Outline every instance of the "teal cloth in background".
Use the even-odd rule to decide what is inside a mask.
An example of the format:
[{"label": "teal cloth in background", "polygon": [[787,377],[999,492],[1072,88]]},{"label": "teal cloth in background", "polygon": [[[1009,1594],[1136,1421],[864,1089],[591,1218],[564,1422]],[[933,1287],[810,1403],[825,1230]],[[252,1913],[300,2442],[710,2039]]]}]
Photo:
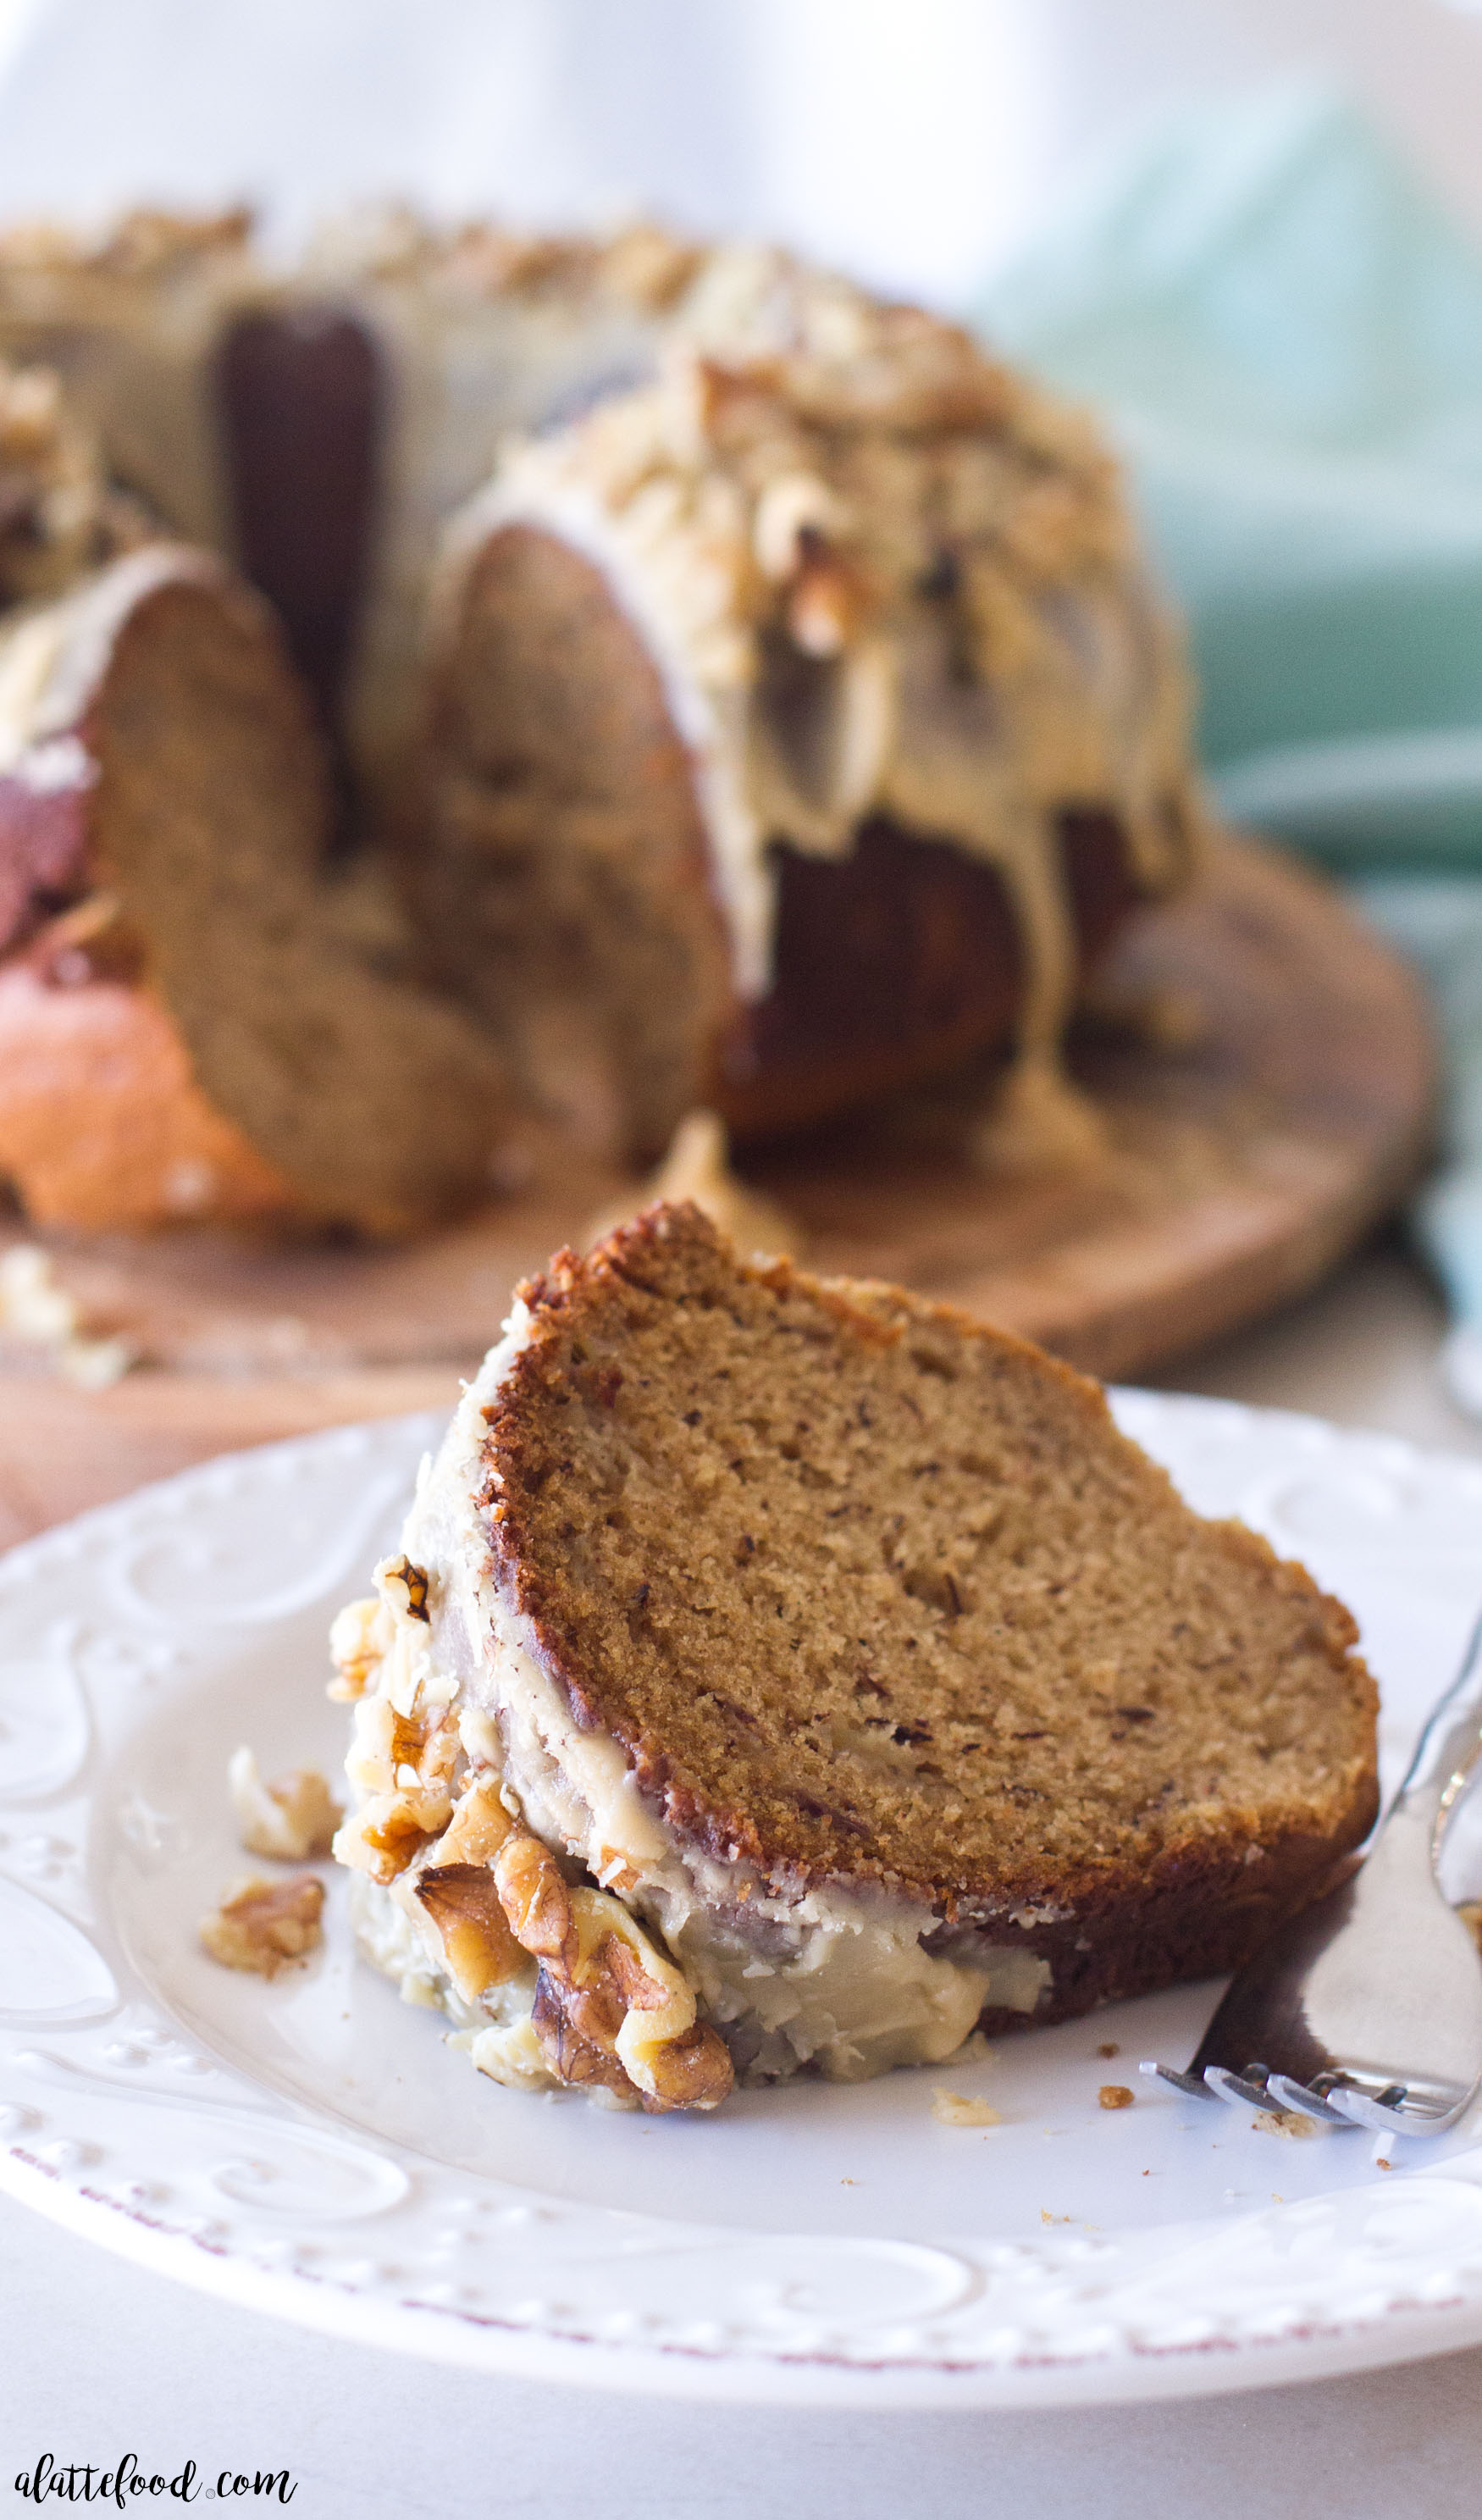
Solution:
[{"label": "teal cloth in background", "polygon": [[1199,748],[1225,811],[1302,845],[1356,880],[1369,912],[1430,975],[1449,1064],[1445,1171],[1417,1202],[1416,1225],[1463,1319],[1482,1325],[1482,256],[1352,107],[1323,92],[1290,91],[1188,112],[1162,126],[1082,195],[985,295],[974,312],[991,341],[1103,411],[1129,463],[1155,553],[1189,618],[1200,697]]},{"label": "teal cloth in background", "polygon": [[[1367,877],[1357,889],[1371,918],[1427,972],[1438,1013],[1448,1075],[1444,1121],[1445,1162],[1414,1202],[1414,1224],[1463,1323],[1482,1328],[1482,877],[1416,878],[1402,876]],[[1467,1370],[1466,1405],[1476,1408],[1475,1365]]]}]

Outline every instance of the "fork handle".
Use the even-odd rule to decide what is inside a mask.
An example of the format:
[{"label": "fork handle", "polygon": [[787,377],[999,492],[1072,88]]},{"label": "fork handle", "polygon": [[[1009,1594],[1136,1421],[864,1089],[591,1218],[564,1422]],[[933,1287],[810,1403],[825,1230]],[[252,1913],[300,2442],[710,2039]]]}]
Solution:
[{"label": "fork handle", "polygon": [[1400,1817],[1427,1824],[1433,1854],[1437,1851],[1455,1806],[1474,1766],[1482,1756],[1482,1619],[1481,1615],[1472,1629],[1458,1676],[1431,1712],[1409,1768],[1385,1819],[1384,1828]]}]

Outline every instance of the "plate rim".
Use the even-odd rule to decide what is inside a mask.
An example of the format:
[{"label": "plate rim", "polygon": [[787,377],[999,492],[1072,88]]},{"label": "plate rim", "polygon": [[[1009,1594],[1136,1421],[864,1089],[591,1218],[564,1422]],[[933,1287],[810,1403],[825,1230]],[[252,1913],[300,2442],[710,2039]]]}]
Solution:
[{"label": "plate rim", "polygon": [[961,2369],[948,2364],[846,2364],[819,2355],[781,2356],[766,2364],[665,2345],[627,2350],[596,2339],[532,2336],[498,2321],[415,2304],[391,2304],[272,2275],[117,2211],[114,2236],[103,2236],[98,2217],[116,2210],[83,2192],[80,2199],[13,2153],[0,2155],[0,2193],[149,2272],[308,2331],[449,2367],[626,2395],[702,2403],[901,2411],[1070,2409],[1231,2395],[1392,2367],[1482,2346],[1482,2300],[1465,2306],[1400,2304],[1372,2322],[1298,2330],[1280,2339],[1250,2339],[1236,2347],[1183,2345],[1144,2348],[1115,2361],[1091,2357]]},{"label": "plate rim", "polygon": [[[1391,2185],[1349,2193],[1428,2199],[1437,2188],[1466,2190],[1478,2225],[1469,2278],[1447,2298],[1390,2300],[1341,2317],[1305,2318],[1275,2334],[1143,2342],[1124,2331],[1109,2349],[968,2360],[895,2352],[874,2360],[795,2343],[764,2353],[653,2338],[638,2343],[507,2319],[449,2302],[414,2301],[258,2262],[239,2247],[133,2209],[88,2181],[85,2144],[75,2162],[47,2163],[28,2145],[24,2103],[0,2156],[0,2186],[23,2204],[144,2268],[321,2332],[463,2367],[624,2391],[739,2403],[907,2408],[1092,2406],[1214,2395],[1378,2367],[1482,2344],[1482,2153],[1473,2174],[1457,2179],[1455,2158],[1433,2175],[1418,2168]],[[308,1473],[337,1459],[399,1461],[436,1440],[444,1413],[422,1411],[222,1454],[38,1534],[0,1556],[0,1598],[21,1583],[188,1512],[196,1497],[206,1507],[296,1457],[309,1456]],[[1394,1437],[1339,1427],[1315,1416],[1178,1393],[1131,1391],[1112,1395],[1134,1420],[1165,1418],[1230,1431],[1259,1426],[1316,1453],[1482,1481],[1482,1462]],[[389,2138],[356,2134],[358,2149],[425,2173],[429,2159]],[[316,2121],[310,2106],[280,2101],[283,2116],[300,2128]],[[609,2209],[561,2203],[566,2218],[597,2217]],[[14,1803],[22,1814],[43,1814],[50,1795]],[[627,2216],[657,2231],[702,2228]],[[1226,2232],[1270,2217],[1270,2208],[1217,2228]],[[161,2018],[180,2027],[162,1996],[149,1995]],[[1049,2244],[1029,2240],[1021,2252],[1049,2259]],[[461,2172],[457,2183],[499,2187]]]}]

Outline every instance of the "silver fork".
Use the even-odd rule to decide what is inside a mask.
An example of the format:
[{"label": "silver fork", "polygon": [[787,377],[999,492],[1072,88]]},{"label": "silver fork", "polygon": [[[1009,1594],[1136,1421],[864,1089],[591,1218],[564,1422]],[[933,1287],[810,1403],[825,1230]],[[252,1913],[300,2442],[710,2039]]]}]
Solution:
[{"label": "silver fork", "polygon": [[1435,2136],[1459,2121],[1482,2079],[1482,1959],[1467,1926],[1442,1896],[1435,1868],[1445,1833],[1482,1747],[1482,1620],[1478,1618],[1457,1678],[1433,1709],[1403,1782],[1360,1866],[1337,1887],[1284,1924],[1233,1981],[1185,2073],[1146,2059],[1140,2069],[1194,2095],[1300,2112],[1332,2127],[1365,2126],[1385,2135]]}]

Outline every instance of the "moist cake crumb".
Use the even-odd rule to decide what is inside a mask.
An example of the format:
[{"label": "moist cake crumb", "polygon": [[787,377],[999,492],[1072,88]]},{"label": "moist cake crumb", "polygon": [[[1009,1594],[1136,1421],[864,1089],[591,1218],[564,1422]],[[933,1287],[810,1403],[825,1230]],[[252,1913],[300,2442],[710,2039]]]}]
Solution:
[{"label": "moist cake crumb", "polygon": [[1002,2114],[987,2101],[959,2093],[939,2086],[933,2088],[931,2113],[934,2119],[941,2124],[957,2127],[991,2128],[1003,2123]]},{"label": "moist cake crumb", "polygon": [[1318,2136],[1322,2131],[1319,2121],[1305,2113],[1282,2108],[1259,2111],[1252,2120],[1252,2130],[1302,2139]]}]

